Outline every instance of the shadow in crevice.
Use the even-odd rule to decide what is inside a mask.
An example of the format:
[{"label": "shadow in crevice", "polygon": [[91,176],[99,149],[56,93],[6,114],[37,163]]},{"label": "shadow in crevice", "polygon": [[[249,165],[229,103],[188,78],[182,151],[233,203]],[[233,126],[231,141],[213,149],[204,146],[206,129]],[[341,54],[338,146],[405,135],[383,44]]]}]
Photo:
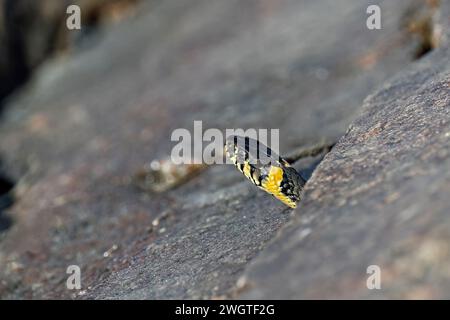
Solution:
[{"label": "shadow in crevice", "polygon": [[439,1],[435,0],[433,1],[423,2],[419,2],[409,8],[404,14],[401,20],[401,27],[405,30],[407,35],[412,38],[415,39],[418,44],[413,53],[413,59],[417,60],[421,58],[438,46],[438,42],[434,35],[434,26],[433,17],[437,8],[439,7]]},{"label": "shadow in crevice", "polygon": [[0,172],[0,234],[10,228],[13,222],[11,217],[6,214],[5,210],[11,206],[14,202],[14,198],[11,191],[13,189],[14,185],[13,181]]},{"label": "shadow in crevice", "polygon": [[336,142],[322,142],[310,147],[299,149],[284,157],[284,158],[289,164],[293,165],[305,182],[309,180],[317,166],[321,163],[325,156],[331,151],[334,146]]},{"label": "shadow in crevice", "polygon": [[317,158],[312,161],[307,165],[306,166],[302,166],[298,171],[299,171],[299,173],[305,181],[308,181],[311,177],[314,171],[317,167],[322,161],[325,156],[325,154],[323,154],[323,155]]}]

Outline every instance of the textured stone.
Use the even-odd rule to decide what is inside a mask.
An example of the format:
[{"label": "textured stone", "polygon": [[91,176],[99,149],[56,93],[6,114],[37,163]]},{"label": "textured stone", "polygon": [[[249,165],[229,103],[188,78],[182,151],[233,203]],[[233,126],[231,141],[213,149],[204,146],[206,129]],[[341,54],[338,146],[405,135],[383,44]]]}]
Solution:
[{"label": "textured stone", "polygon": [[[262,252],[243,277],[249,290],[242,293],[241,298],[362,298],[433,299],[450,298],[450,273],[448,267],[450,263],[450,170],[450,50],[447,46],[434,52],[389,82],[365,100],[362,115],[352,123],[351,128],[320,164],[306,186],[304,200],[296,215],[269,246]],[[381,290],[368,290],[366,285],[368,265],[379,265],[381,272]]]}]

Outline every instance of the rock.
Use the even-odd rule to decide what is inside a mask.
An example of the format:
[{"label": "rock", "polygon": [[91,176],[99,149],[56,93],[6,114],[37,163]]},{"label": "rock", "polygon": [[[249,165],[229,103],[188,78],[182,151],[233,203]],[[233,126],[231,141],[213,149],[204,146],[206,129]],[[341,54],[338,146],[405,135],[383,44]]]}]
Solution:
[{"label": "rock", "polygon": [[[434,19],[442,11],[418,1],[378,1],[385,12],[382,30],[367,31],[365,10],[373,1],[272,1],[243,1],[198,0],[185,4],[175,1],[143,3],[138,16],[98,35],[98,44],[67,59],[50,61],[40,69],[30,84],[10,101],[0,124],[0,151],[5,171],[16,181],[14,205],[6,212],[14,221],[0,241],[0,298],[177,298],[314,296],[327,295],[316,282],[313,293],[303,290],[304,284],[338,272],[353,261],[350,277],[343,280],[342,290],[352,290],[366,274],[358,268],[371,262],[372,253],[390,250],[388,240],[413,234],[420,238],[422,225],[413,230],[405,229],[416,215],[404,213],[406,226],[391,235],[397,215],[391,214],[404,203],[394,192],[398,192],[423,209],[434,187],[418,196],[423,184],[411,185],[410,181],[430,183],[427,168],[413,166],[427,145],[429,160],[438,187],[445,186],[444,163],[437,162],[447,154],[433,149],[443,137],[424,141],[442,133],[445,123],[435,125],[436,118],[446,112],[449,98],[445,94],[445,40],[440,49],[427,54],[419,65],[413,62],[428,36],[413,34],[407,26],[419,13],[426,12]],[[194,120],[203,120],[203,128],[280,128],[282,154],[324,140],[338,140],[356,118],[352,128],[319,166],[308,183],[305,202],[294,212],[249,184],[232,166],[213,166],[180,187],[161,194],[146,194],[134,187],[128,178],[150,160],[166,158],[173,146],[169,136],[175,128],[192,128]],[[82,292],[70,291],[65,287],[68,265],[80,265],[82,272]],[[413,77],[402,76],[367,100],[360,116],[363,99],[390,78],[405,68]],[[421,107],[429,89],[441,95],[431,102],[444,105],[428,115]],[[320,268],[324,258],[348,252],[341,248],[354,244],[350,256]],[[321,159],[317,158],[300,162],[298,169],[310,172]],[[404,134],[407,146],[399,139],[406,128],[415,133],[412,121],[418,122],[421,136]],[[358,228],[352,228],[357,211],[340,209],[359,206],[373,211],[359,211]],[[310,239],[318,239],[310,245],[322,248],[317,253],[306,250]],[[412,114],[400,114],[398,110],[407,105]],[[387,240],[376,245],[374,235]],[[373,222],[374,233],[364,234]],[[290,281],[290,285],[274,282],[278,279]],[[431,120],[430,132],[422,125]],[[400,189],[383,189],[388,188],[399,182]],[[445,210],[445,202],[433,201]],[[383,205],[392,208],[384,214]],[[344,251],[330,251],[334,246]]]},{"label": "rock", "polygon": [[[247,270],[244,277],[248,290],[241,293],[238,298],[267,299],[313,299],[317,298],[338,299],[385,298],[396,299],[441,299],[450,297],[450,273],[448,267],[450,263],[450,203],[448,199],[450,192],[450,74],[450,47],[445,45],[396,77],[366,99],[361,116],[353,122],[347,133],[321,163],[307,184],[303,204],[279,236],[263,251]],[[381,290],[368,290],[367,281],[370,274],[366,272],[371,264],[380,267]]]},{"label": "rock", "polygon": [[0,0],[0,84],[0,108],[4,102],[3,100],[16,89],[25,83],[35,69],[49,57],[62,54],[75,49],[84,41],[88,33],[111,22],[116,21],[127,15],[139,0],[79,0],[71,1],[70,4],[78,5],[82,13],[83,32],[69,31],[66,26],[66,9],[68,4],[62,1],[46,0],[37,1],[31,0]]}]

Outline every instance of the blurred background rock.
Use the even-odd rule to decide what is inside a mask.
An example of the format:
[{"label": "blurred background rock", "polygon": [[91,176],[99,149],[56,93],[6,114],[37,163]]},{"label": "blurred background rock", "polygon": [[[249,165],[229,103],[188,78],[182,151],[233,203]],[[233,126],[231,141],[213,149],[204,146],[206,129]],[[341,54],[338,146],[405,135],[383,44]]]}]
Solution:
[{"label": "blurred background rock", "polygon": [[[0,104],[13,90],[21,85],[27,80],[34,69],[51,56],[66,54],[78,46],[82,45],[83,40],[94,30],[103,27],[121,20],[128,16],[133,14],[135,6],[140,0],[63,0],[59,1],[51,0],[0,0]],[[80,32],[72,32],[66,28],[66,9],[71,3],[81,7],[83,27]]]}]

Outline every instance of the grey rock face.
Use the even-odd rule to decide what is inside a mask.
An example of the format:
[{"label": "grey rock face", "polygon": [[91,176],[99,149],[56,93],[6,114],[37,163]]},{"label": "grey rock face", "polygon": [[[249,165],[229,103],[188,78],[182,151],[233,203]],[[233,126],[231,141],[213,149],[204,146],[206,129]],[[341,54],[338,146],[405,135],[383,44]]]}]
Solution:
[{"label": "grey rock face", "polygon": [[[30,84],[8,104],[0,125],[0,152],[6,172],[16,179],[15,204],[7,211],[15,223],[0,238],[0,298],[205,298],[216,297],[271,298],[326,297],[446,297],[448,250],[447,225],[449,101],[448,52],[445,27],[440,34],[440,47],[414,63],[418,51],[433,35],[410,26],[419,17],[430,17],[433,26],[445,25],[447,5],[429,6],[420,1],[378,1],[384,13],[382,30],[367,31],[365,9],[374,1],[222,1],[200,0],[185,4],[178,1],[144,2],[137,18],[124,22],[98,38],[99,44],[65,61],[51,61],[41,69]],[[180,187],[161,194],[145,194],[134,187],[128,178],[140,167],[152,159],[166,158],[173,146],[169,137],[174,128],[192,129],[194,120],[202,120],[204,128],[280,128],[282,154],[325,140],[340,140],[307,181],[304,201],[294,212],[250,184],[231,166],[213,166]],[[370,291],[365,287],[366,267],[377,263],[382,269],[382,291]],[[67,265],[81,266],[83,291],[76,293],[65,288]],[[320,159],[314,158],[298,163],[297,168],[307,173]]]},{"label": "grey rock face", "polygon": [[4,99],[16,89],[25,83],[35,68],[45,61],[45,59],[57,53],[66,52],[74,49],[74,43],[81,43],[84,36],[96,27],[105,25],[112,20],[112,15],[115,21],[126,15],[139,0],[72,0],[69,5],[78,5],[82,13],[83,28],[79,31],[67,30],[66,25],[66,9],[69,4],[63,1],[47,0],[36,1],[32,0],[1,0],[0,5],[0,84],[0,112],[3,106]]},{"label": "grey rock face", "polygon": [[[240,297],[249,298],[439,298],[448,297],[450,252],[449,242],[450,182],[450,70],[449,49],[445,48],[430,55],[423,61],[389,82],[380,90],[366,99],[362,114],[352,125],[349,131],[326,157],[316,170],[307,185],[302,207],[277,239],[260,254],[257,260],[247,271],[248,284],[251,288]],[[380,266],[382,290],[367,290],[366,281],[369,276],[366,271],[370,265]]]}]

